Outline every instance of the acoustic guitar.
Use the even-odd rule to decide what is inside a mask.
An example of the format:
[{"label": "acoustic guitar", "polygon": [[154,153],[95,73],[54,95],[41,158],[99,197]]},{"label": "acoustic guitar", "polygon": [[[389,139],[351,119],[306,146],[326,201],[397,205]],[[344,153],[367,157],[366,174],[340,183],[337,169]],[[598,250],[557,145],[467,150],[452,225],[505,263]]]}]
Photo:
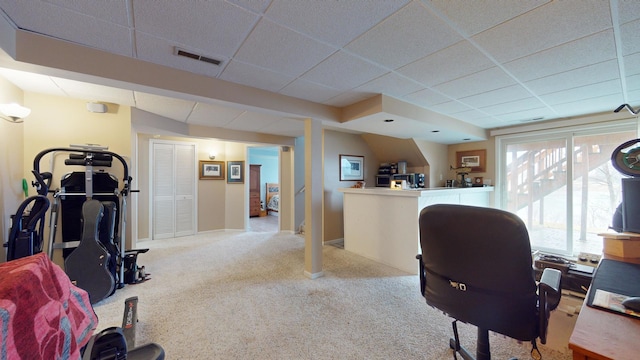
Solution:
[{"label": "acoustic guitar", "polygon": [[65,259],[65,271],[73,283],[88,292],[92,304],[98,302],[112,294],[115,288],[115,279],[109,269],[110,255],[106,248],[102,245],[99,239],[99,230],[100,222],[104,214],[104,208],[100,201],[91,199],[84,202],[82,208],[83,230],[79,246]]}]

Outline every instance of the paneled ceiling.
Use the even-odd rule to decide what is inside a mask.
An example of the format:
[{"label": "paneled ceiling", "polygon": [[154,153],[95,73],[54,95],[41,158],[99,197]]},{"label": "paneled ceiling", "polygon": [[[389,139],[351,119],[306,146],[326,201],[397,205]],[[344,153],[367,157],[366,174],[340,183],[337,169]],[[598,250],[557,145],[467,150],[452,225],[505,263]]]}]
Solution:
[{"label": "paneled ceiling", "polygon": [[[88,1],[76,0],[0,0],[0,13],[14,29],[42,35],[111,53],[253,88],[335,109],[341,116],[326,122],[326,127],[447,143],[482,138],[467,128],[483,130],[612,111],[622,104],[640,105],[640,1],[570,0],[557,1],[461,0],[321,0],[217,0],[209,1],[131,0]],[[302,136],[304,111],[285,115],[241,106],[230,106],[195,95],[167,96],[162,92],[104,85],[94,78],[76,79],[17,71],[8,63],[1,63],[0,75],[25,90],[128,105],[188,124],[193,124],[290,136]],[[346,118],[349,108],[373,98],[393,101],[388,111],[383,103],[375,113]],[[176,55],[178,50],[205,57],[199,60]],[[397,119],[396,125],[383,124],[382,119]]]}]

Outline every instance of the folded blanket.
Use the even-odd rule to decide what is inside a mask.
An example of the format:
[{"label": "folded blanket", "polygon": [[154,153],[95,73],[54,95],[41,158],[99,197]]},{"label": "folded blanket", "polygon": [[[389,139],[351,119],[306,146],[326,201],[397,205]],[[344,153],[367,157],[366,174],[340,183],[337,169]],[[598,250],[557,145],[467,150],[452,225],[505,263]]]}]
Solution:
[{"label": "folded blanket", "polygon": [[62,269],[49,260],[45,253],[34,255],[0,264],[0,359],[78,359],[82,356],[80,350],[90,339],[99,322],[93,310],[87,292],[73,285]]}]

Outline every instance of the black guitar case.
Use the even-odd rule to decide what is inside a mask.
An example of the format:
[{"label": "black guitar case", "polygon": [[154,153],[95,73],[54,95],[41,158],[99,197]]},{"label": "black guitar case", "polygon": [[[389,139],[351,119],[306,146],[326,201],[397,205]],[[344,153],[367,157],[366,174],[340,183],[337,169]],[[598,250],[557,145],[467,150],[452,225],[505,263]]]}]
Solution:
[{"label": "black guitar case", "polygon": [[108,251],[102,244],[99,239],[99,226],[104,212],[104,208],[100,201],[91,199],[85,202],[82,207],[83,231],[79,246],[65,259],[65,271],[73,283],[88,292],[92,304],[98,302],[112,294],[115,288],[115,280],[112,274],[109,270],[109,264],[111,257]]}]

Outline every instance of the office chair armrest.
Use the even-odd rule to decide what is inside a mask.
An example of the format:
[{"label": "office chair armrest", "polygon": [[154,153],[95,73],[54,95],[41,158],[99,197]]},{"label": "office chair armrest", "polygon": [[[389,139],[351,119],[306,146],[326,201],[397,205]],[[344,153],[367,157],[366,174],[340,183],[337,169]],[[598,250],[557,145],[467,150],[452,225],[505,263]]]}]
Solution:
[{"label": "office chair armrest", "polygon": [[415,256],[417,257],[415,258],[419,260],[419,265],[420,285],[420,290],[423,297],[424,297],[425,293],[426,281],[426,276],[424,266],[421,253]]},{"label": "office chair armrest", "polygon": [[543,271],[538,288],[539,288],[539,296],[545,299],[549,307],[549,310],[555,310],[559,304],[561,297],[561,282],[562,274],[560,270],[549,268],[545,268]]}]

